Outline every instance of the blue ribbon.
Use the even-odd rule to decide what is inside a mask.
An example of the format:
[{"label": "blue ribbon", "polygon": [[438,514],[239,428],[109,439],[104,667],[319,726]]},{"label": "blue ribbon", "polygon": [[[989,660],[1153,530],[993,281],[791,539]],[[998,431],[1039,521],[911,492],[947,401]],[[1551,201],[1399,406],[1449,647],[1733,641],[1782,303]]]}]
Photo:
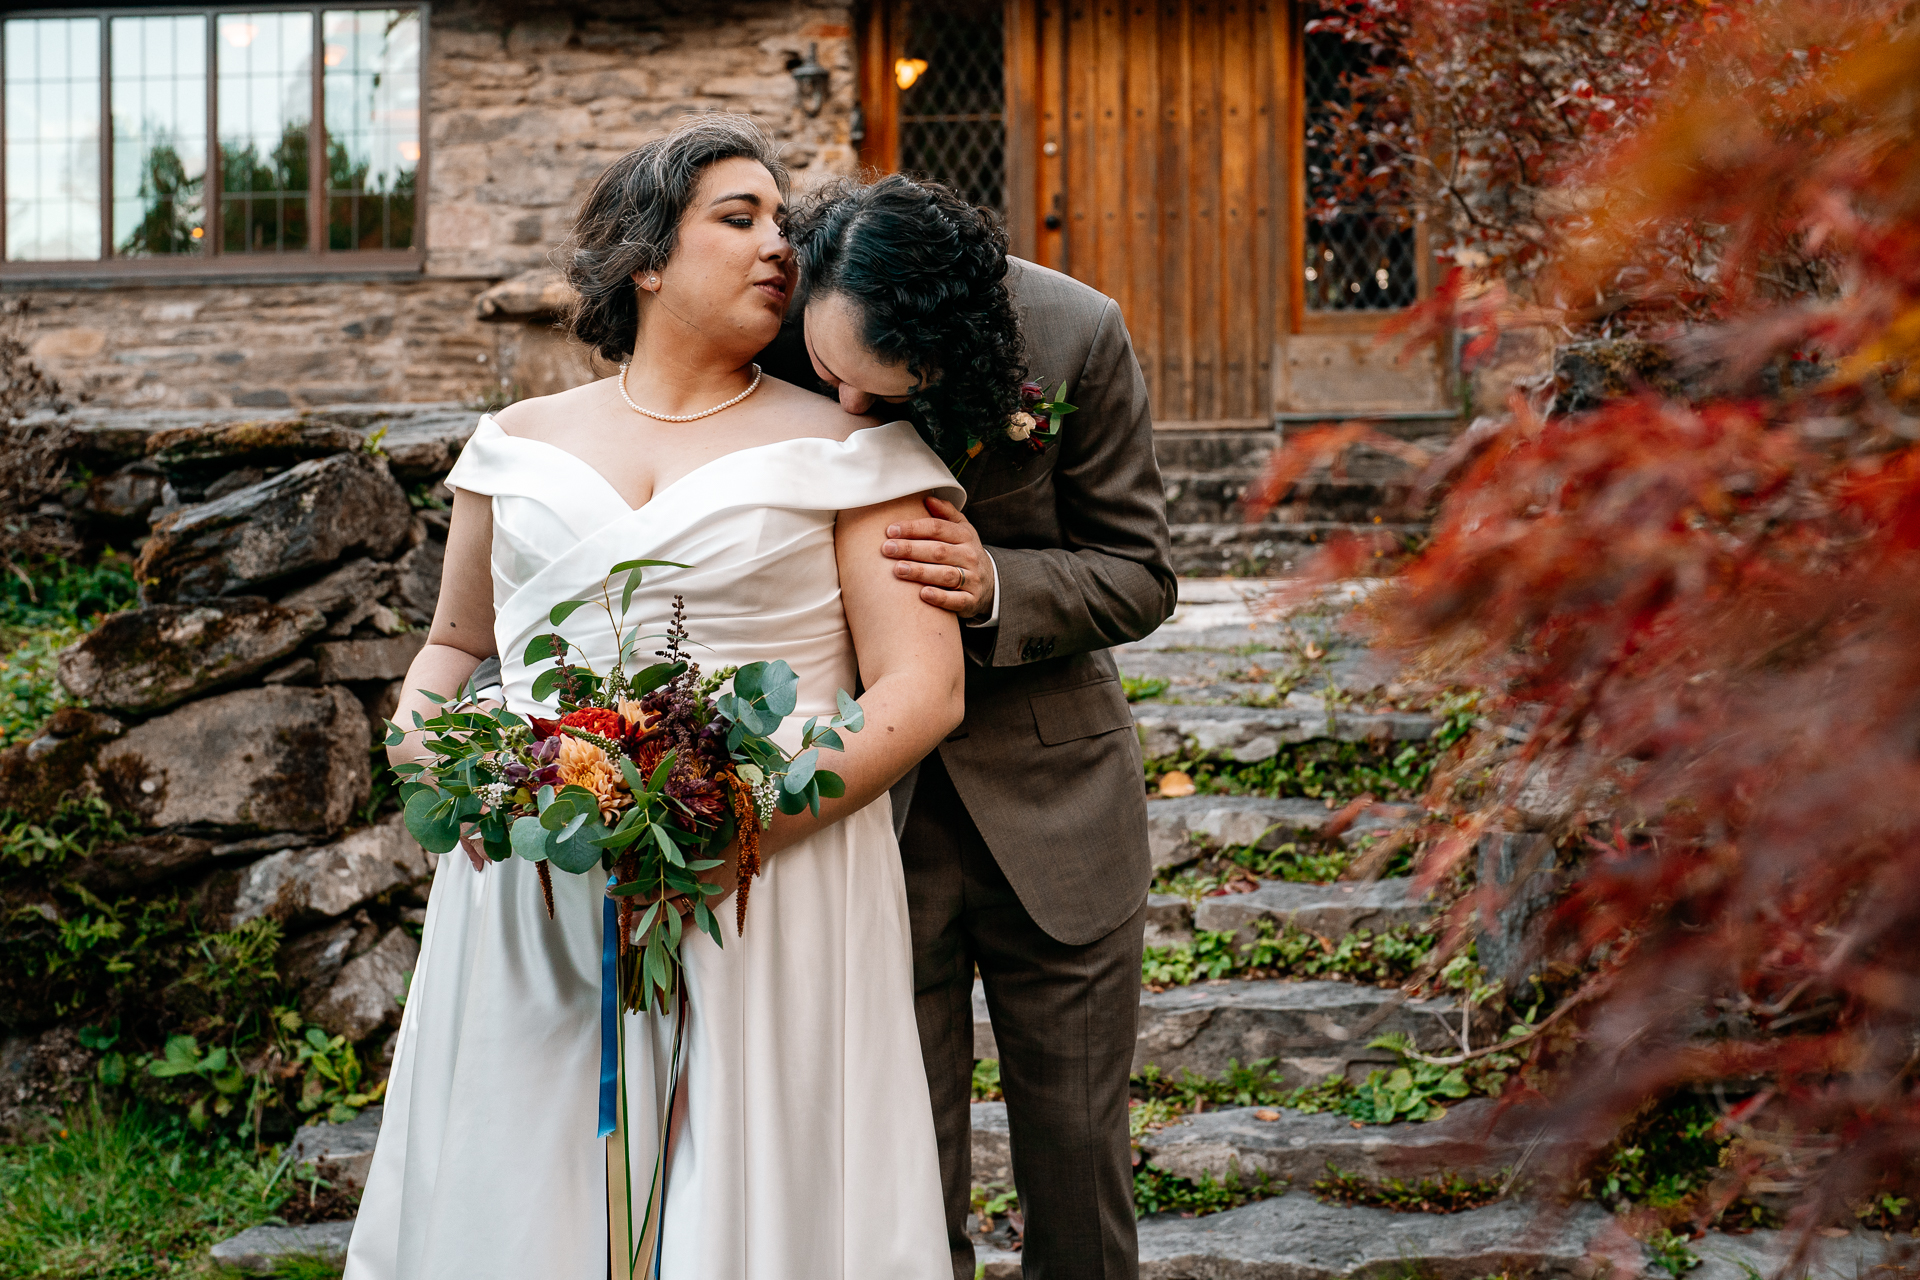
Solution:
[{"label": "blue ribbon", "polygon": [[600,1080],[597,1137],[604,1139],[616,1131],[618,1120],[618,1067],[617,950],[618,936],[617,908],[612,896],[603,897],[603,949],[601,967],[601,1043]]}]

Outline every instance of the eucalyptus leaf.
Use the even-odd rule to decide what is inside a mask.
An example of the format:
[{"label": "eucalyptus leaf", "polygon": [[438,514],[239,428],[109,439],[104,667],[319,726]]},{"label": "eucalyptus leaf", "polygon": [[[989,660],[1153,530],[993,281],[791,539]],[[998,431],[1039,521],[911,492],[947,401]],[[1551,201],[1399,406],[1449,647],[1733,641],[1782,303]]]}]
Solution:
[{"label": "eucalyptus leaf", "polygon": [[510,829],[510,838],[512,853],[532,863],[546,860],[548,856],[547,841],[548,833],[541,825],[538,819],[530,816],[523,816],[516,820]]},{"label": "eucalyptus leaf", "polygon": [[835,729],[828,729],[819,734],[814,740],[814,744],[823,749],[828,749],[839,751],[845,751],[844,741]]},{"label": "eucalyptus leaf", "polygon": [[803,752],[794,758],[782,780],[783,789],[796,794],[802,792],[812,779],[817,768],[819,751],[815,748]]},{"label": "eucalyptus leaf", "polygon": [[564,675],[559,667],[542,672],[536,677],[531,690],[531,695],[534,701],[543,702],[555,691],[559,688]]},{"label": "eucalyptus leaf", "polygon": [[626,571],[652,567],[692,568],[692,566],[685,563],[651,559],[632,559],[615,564],[608,570],[607,577]]},{"label": "eucalyptus leaf", "polygon": [[849,732],[859,732],[864,726],[864,711],[860,704],[844,690],[836,690],[839,724]]},{"label": "eucalyptus leaf", "polygon": [[827,770],[820,770],[816,772],[814,780],[820,796],[831,799],[843,798],[846,792],[845,782],[838,774]]},{"label": "eucalyptus leaf", "polygon": [[438,855],[450,852],[458,843],[458,830],[457,819],[450,825],[445,818],[435,816],[435,811],[441,807],[440,793],[432,788],[422,786],[406,803],[404,820],[410,834],[428,851]]},{"label": "eucalyptus leaf", "polygon": [[569,600],[557,604],[550,610],[549,621],[551,625],[559,626],[576,611],[591,602],[587,600]]},{"label": "eucalyptus leaf", "polygon": [[551,660],[556,657],[554,642],[558,637],[550,632],[533,637],[525,651],[523,661],[525,666],[532,667],[540,663]]}]

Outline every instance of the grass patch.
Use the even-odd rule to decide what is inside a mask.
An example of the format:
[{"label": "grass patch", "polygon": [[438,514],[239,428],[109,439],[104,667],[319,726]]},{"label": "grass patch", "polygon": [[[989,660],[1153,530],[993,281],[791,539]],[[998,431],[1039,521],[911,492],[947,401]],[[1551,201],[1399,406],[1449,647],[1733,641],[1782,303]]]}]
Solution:
[{"label": "grass patch", "polygon": [[100,616],[137,604],[138,591],[129,560],[108,550],[91,568],[58,561],[45,561],[23,579],[12,574],[0,575],[0,748],[29,737],[57,708],[72,701],[56,680],[56,653],[92,627]]},{"label": "grass patch", "polygon": [[111,1115],[96,1102],[70,1118],[65,1132],[44,1142],[0,1147],[0,1274],[27,1280],[143,1280],[146,1276],[218,1275],[205,1255],[212,1243],[272,1219],[291,1192],[284,1178],[272,1179],[282,1153],[198,1138],[179,1119],[136,1104]]},{"label": "grass patch", "polygon": [[1158,677],[1137,677],[1122,675],[1121,680],[1126,699],[1129,703],[1154,699],[1167,691],[1170,682],[1166,679]]},{"label": "grass patch", "polygon": [[1288,923],[1276,929],[1271,921],[1258,921],[1254,941],[1236,948],[1233,932],[1198,930],[1191,944],[1146,947],[1142,956],[1142,982],[1155,991],[1208,979],[1333,978],[1396,987],[1413,978],[1431,957],[1437,940],[1431,924],[1402,924],[1377,933],[1361,928],[1331,940]]},{"label": "grass patch", "polygon": [[1435,1179],[1423,1179],[1411,1184],[1395,1179],[1375,1181],[1329,1166],[1329,1177],[1315,1182],[1312,1188],[1316,1196],[1324,1202],[1385,1208],[1397,1212],[1452,1214],[1482,1207],[1501,1199],[1505,1189],[1503,1180],[1469,1180],[1456,1173],[1446,1173]]}]

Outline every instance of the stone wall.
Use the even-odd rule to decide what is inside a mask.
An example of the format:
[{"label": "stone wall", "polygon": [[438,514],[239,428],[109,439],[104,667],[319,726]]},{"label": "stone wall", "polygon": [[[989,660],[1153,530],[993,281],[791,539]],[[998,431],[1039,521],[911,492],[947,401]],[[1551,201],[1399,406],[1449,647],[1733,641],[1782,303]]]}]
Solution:
[{"label": "stone wall", "polygon": [[73,514],[102,532],[154,522],[137,565],[144,605],[109,617],[59,657],[60,681],[88,706],[60,711],[33,739],[0,752],[0,807],[37,822],[70,790],[100,795],[140,834],[64,867],[61,872],[101,895],[179,890],[195,902],[204,928],[220,931],[264,916],[282,922],[286,939],[276,962],[308,1018],[379,1059],[379,1043],[397,1024],[434,862],[408,834],[375,775],[385,767],[378,745],[437,601],[447,517],[439,483],[473,427],[473,415],[463,409],[392,407],[273,418],[192,414],[79,418],[84,459],[95,473]]},{"label": "stone wall", "polygon": [[[579,201],[605,165],[690,112],[722,110],[750,113],[780,141],[801,185],[856,167],[849,131],[854,96],[850,4],[785,0],[743,0],[728,4],[618,3],[586,10],[546,3],[512,4],[454,0],[433,7],[428,42],[427,248],[424,274],[333,280],[7,287],[9,306],[33,355],[71,398],[93,406],[140,409],[315,406],[393,401],[461,401],[550,391],[594,375],[582,352],[565,350],[550,331],[551,318],[504,315],[489,324],[475,312],[479,294],[505,277],[548,265]],[[832,74],[829,102],[816,118],[802,112],[788,67],[814,46]]]}]

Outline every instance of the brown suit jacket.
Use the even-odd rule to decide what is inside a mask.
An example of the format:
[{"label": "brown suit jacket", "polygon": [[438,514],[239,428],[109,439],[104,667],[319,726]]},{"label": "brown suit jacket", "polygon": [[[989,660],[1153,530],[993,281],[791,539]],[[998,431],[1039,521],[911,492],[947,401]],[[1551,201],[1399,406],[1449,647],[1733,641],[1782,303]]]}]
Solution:
[{"label": "brown suit jacket", "polygon": [[[938,749],[958,793],[1026,910],[1049,935],[1072,946],[1093,942],[1127,920],[1143,902],[1151,876],[1140,748],[1109,647],[1144,637],[1169,616],[1177,599],[1163,487],[1156,461],[1147,390],[1117,303],[1071,277],[1012,258],[1007,282],[1021,322],[1031,377],[1078,407],[1064,420],[1058,441],[1040,454],[990,447],[963,469],[966,511],[998,568],[998,625],[962,629],[968,663],[965,722]],[[812,372],[790,338],[761,359],[770,372],[813,387]],[[894,793],[902,821],[911,776]]]}]

